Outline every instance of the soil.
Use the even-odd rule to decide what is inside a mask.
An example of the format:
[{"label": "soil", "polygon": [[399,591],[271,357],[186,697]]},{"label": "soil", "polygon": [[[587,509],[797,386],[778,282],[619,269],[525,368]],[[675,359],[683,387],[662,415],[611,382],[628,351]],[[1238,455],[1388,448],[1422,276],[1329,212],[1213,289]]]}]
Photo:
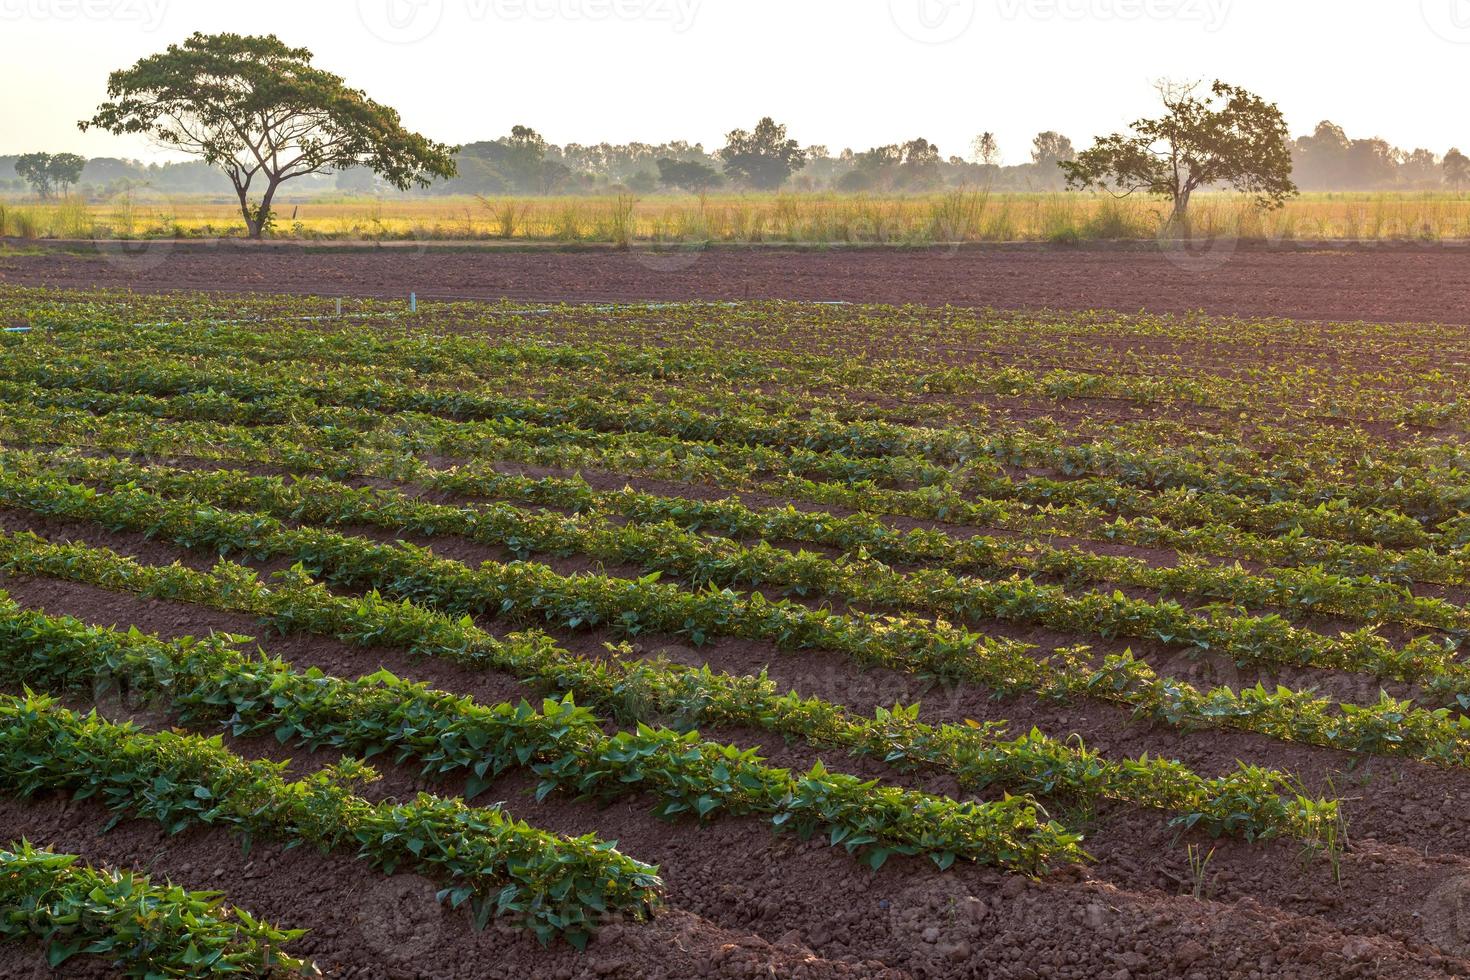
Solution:
[{"label": "soil", "polygon": [[[640,635],[632,652],[741,674],[767,670],[776,683],[862,711],[920,700],[925,721],[998,720],[1082,740],[1107,756],[1165,755],[1209,776],[1233,771],[1240,760],[1293,772],[1310,792],[1342,797],[1350,843],[1335,859],[1284,841],[1215,840],[1171,825],[1167,814],[1121,804],[1044,800],[1058,818],[1085,831],[1090,860],[1037,881],[971,866],[940,873],[926,861],[892,859],[875,873],[823,839],[802,841],[753,819],[663,822],[641,796],[600,803],[554,795],[537,802],[528,776],[511,772],[481,797],[550,830],[614,839],[625,853],[660,866],[668,901],[651,923],[609,922],[586,954],[494,927],[482,932],[434,902],[434,885],[414,875],[381,876],[347,853],[321,854],[258,840],[247,854],[226,831],[198,828],[168,837],[154,824],[130,820],[101,835],[109,815],[94,801],[0,799],[0,842],[23,837],[96,863],[141,868],[193,888],[223,889],[228,900],[283,926],[311,930],[295,948],[334,977],[570,977],[1197,978],[1470,976],[1470,770],[1331,751],[1227,730],[1192,731],[1135,722],[1126,711],[1094,699],[1064,703],[967,687],[934,690],[895,672],[858,670],[850,659],[725,637],[699,647],[673,636]],[[1156,249],[1122,247],[804,250],[749,248],[654,256],[603,250],[300,247],[173,243],[139,253],[0,255],[0,283],[188,289],[574,300],[775,298],[1228,313],[1338,319],[1470,321],[1459,297],[1470,283],[1470,257],[1457,247],[1238,247],[1211,270]],[[0,576],[0,587],[23,605],[170,637],[220,631],[247,635],[296,666],[356,677],[380,668],[488,703],[541,695],[512,676],[309,635],[266,636],[251,617],[54,580]],[[755,748],[773,764],[803,770],[820,761],[832,769],[937,793],[965,795],[951,777],[818,750],[752,729],[709,729],[705,737]],[[1170,349],[1168,340],[1138,341],[1140,357],[1168,357],[1203,373],[1250,369],[1275,357],[1369,366],[1382,351],[1324,346],[1264,349],[1236,358],[1225,335]],[[0,528],[108,547],[147,562],[209,567],[215,556],[122,532],[0,508]],[[1264,679],[1214,659],[1186,663],[1177,650],[1130,644],[1168,675],[1238,685]],[[229,739],[229,748],[248,757],[287,760],[297,776],[335,762],[334,756],[264,739]],[[464,788],[378,759],[382,779],[368,790],[374,800]],[[1356,702],[1377,697],[1378,682],[1354,675],[1302,672],[1280,678]],[[588,471],[591,484],[695,497],[724,497],[727,491]],[[986,364],[1052,356],[1048,351],[953,349],[936,333],[929,356]],[[0,976],[51,976],[33,945],[0,944]],[[414,539],[445,556],[471,562],[506,557],[497,549],[438,535]],[[799,333],[792,345],[848,344],[868,355],[909,339]],[[97,709],[153,728],[170,723],[161,707],[102,700]],[[587,657],[605,656],[606,630],[551,631],[560,644]],[[1078,418],[1150,413],[1150,409],[1077,398],[1068,407]],[[1058,540],[1165,564],[1174,552],[1105,542]],[[1045,645],[1075,642],[1078,636],[992,624],[986,628]],[[1110,370],[1125,338],[1097,341],[1098,370]],[[895,525],[972,535],[978,528],[896,518]],[[65,965],[68,976],[109,975],[81,957]],[[548,562],[565,573],[593,566],[576,558]],[[995,408],[1024,413],[1027,402],[993,398]],[[748,503],[782,505],[786,500],[750,493]],[[1458,363],[1445,368],[1458,384],[1470,376]],[[342,529],[389,541],[381,528]]]},{"label": "soil", "polygon": [[1014,245],[913,248],[721,246],[700,250],[510,248],[404,243],[374,247],[203,241],[40,246],[43,254],[0,254],[0,283],[65,287],[126,287],[142,291],[209,290],[405,297],[411,290],[425,298],[585,301],[770,299],[968,306],[1010,309],[1110,309],[1164,313],[1190,312],[1319,320],[1424,321],[1470,324],[1470,245],[1220,242],[1196,252],[1156,244]]},{"label": "soil", "polygon": [[[755,976],[1066,977],[1411,976],[1470,975],[1469,944],[1457,911],[1470,883],[1470,860],[1458,856],[1470,841],[1470,776],[1381,758],[1354,769],[1350,756],[1236,733],[1187,733],[1130,724],[1125,713],[1094,703],[1057,704],[1019,697],[997,703],[983,690],[920,691],[901,675],[856,671],[839,656],[783,653],[761,643],[727,640],[696,649],[668,637],[649,636],[639,648],[737,673],[769,666],[776,681],[859,709],[923,696],[930,720],[1008,718],[1015,726],[1074,731],[1110,755],[1147,750],[1181,758],[1202,772],[1227,772],[1238,757],[1289,769],[1316,785],[1351,786],[1349,817],[1355,839],[1337,869],[1285,842],[1214,841],[1171,828],[1165,814],[1107,805],[1085,818],[1091,861],[1036,882],[973,867],[938,874],[925,862],[892,860],[877,874],[819,840],[803,842],[747,819],[669,825],[652,816],[652,800],[635,798],[599,804],[553,796],[537,804],[528,777],[511,773],[486,794],[545,829],[615,838],[626,852],[659,865],[668,887],[668,908],[650,925],[617,924],[583,957],[556,946],[546,951],[506,930],[474,933],[461,916],[433,906],[431,884],[413,876],[379,877],[346,855],[286,854],[264,841],[245,856],[227,834],[198,830],[167,838],[153,825],[134,820],[98,838],[105,816],[97,806],[50,797],[24,804],[0,802],[0,840],[28,837],[100,862],[142,867],[193,887],[222,887],[233,901],[275,921],[312,930],[300,947],[333,976]],[[46,579],[0,578],[0,586],[23,604],[171,636],[217,631],[259,635],[250,617]],[[267,649],[296,663],[351,677],[386,666],[397,674],[489,701],[537,695],[506,675],[476,672],[389,648],[360,649],[322,638],[295,635],[260,639]],[[706,737],[756,747],[775,764],[804,769],[820,758],[829,767],[943,793],[960,792],[947,777],[903,772],[746,730],[711,730]],[[207,565],[209,557],[128,533],[3,511],[6,529],[31,528],[55,540],[81,539],[150,561]],[[456,793],[461,787],[425,780],[414,768],[379,764],[385,776],[373,798],[402,797],[421,790]],[[333,762],[330,754],[294,751],[268,740],[230,740],[231,748],[249,757],[293,758],[296,775]],[[1185,848],[1190,844],[1212,855],[1197,898]],[[166,716],[104,703],[104,714],[126,714],[145,725],[167,724]],[[558,639],[591,655],[601,644],[598,634],[562,633]]]}]

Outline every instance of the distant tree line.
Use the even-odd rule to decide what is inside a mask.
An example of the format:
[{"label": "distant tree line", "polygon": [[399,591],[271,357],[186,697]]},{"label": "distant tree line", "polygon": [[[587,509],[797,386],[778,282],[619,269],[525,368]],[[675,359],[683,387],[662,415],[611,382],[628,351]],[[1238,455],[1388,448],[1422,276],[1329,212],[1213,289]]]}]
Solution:
[{"label": "distant tree line", "polygon": [[[801,144],[769,116],[750,129],[733,129],[719,148],[688,142],[555,145],[528,126],[516,125],[506,137],[463,145],[455,156],[458,174],[418,193],[502,195],[592,194],[623,190],[639,194],[766,190],[920,193],[958,186],[987,186],[996,191],[1054,191],[1067,186],[1060,164],[1073,162],[1078,155],[1070,138],[1052,130],[1038,133],[1019,162],[1010,163],[991,132],[976,136],[965,155],[947,155],[924,137],[858,150]],[[1289,142],[1293,180],[1302,191],[1470,189],[1470,158],[1454,147],[1442,155],[1421,147],[1404,151],[1379,138],[1350,138],[1340,126],[1325,120],[1310,133]],[[46,198],[77,191],[95,199],[143,186],[165,194],[230,194],[226,177],[202,161],[149,164],[106,156],[84,160],[72,154],[0,155],[0,191]],[[295,192],[368,194],[390,190],[369,168],[351,167],[339,172],[307,176],[294,185]]]},{"label": "distant tree line", "polygon": [[1457,148],[1451,148],[1442,158],[1426,148],[1401,150],[1378,138],[1350,139],[1341,127],[1329,121],[1322,121],[1311,134],[1297,138],[1291,146],[1294,178],[1301,188],[1309,190],[1372,190],[1388,188],[1429,189],[1443,185],[1459,189],[1470,185],[1470,159]]},{"label": "distant tree line", "polygon": [[[133,187],[149,187],[170,194],[215,194],[229,191],[229,184],[223,174],[201,161],[149,163],[113,157],[77,158],[82,163],[77,178],[64,187],[54,186],[46,192],[31,177],[22,173],[24,159],[48,154],[26,154],[22,155],[0,155],[0,190],[18,194],[29,193],[41,197],[65,193],[73,188],[91,197],[106,197]],[[333,185],[332,178],[321,180],[319,187],[330,189]]]}]

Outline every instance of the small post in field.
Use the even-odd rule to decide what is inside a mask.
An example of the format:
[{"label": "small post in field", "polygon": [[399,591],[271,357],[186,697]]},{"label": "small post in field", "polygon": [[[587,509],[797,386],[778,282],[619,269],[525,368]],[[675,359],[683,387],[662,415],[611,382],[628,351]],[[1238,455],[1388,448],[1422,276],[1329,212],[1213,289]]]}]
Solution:
[{"label": "small post in field", "polygon": [[417,312],[417,301],[416,292],[411,292],[410,297],[410,312],[415,313]]},{"label": "small post in field", "polygon": [[342,310],[343,304],[342,299],[338,297],[335,304],[336,315],[339,319],[342,315]]}]

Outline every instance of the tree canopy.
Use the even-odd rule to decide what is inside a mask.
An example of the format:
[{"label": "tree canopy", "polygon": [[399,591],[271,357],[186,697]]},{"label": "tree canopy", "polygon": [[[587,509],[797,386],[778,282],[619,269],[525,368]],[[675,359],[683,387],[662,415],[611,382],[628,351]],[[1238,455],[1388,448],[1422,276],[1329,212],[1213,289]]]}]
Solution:
[{"label": "tree canopy", "polygon": [[1040,133],[1033,139],[1031,157],[1033,164],[1047,167],[1074,160],[1076,156],[1075,148],[1069,138],[1057,132],[1048,130]]},{"label": "tree canopy", "polygon": [[786,126],[775,122],[771,117],[763,117],[752,132],[736,129],[727,134],[727,143],[720,153],[726,175],[736,182],[756,189],[771,190],[777,189],[796,171],[805,166],[807,155],[796,140],[788,138]]},{"label": "tree canopy", "polygon": [[1460,188],[1470,183],[1470,159],[1457,148],[1451,148],[1445,155],[1442,165],[1444,179],[1451,187]]},{"label": "tree canopy", "polygon": [[860,153],[853,154],[853,167],[836,182],[838,189],[851,192],[910,190],[925,190],[938,185],[941,181],[940,169],[942,160],[938,147],[922,136],[900,144],[891,144],[874,147]]},{"label": "tree canopy", "polygon": [[661,157],[656,162],[661,183],[693,193],[701,193],[712,189],[720,184],[723,178],[714,168],[700,161],[694,160],[684,161]]},{"label": "tree canopy", "polygon": [[571,175],[571,170],[562,161],[551,157],[552,148],[541,134],[531,127],[518,124],[513,126],[509,135],[490,141],[473,143],[463,147],[461,159],[466,165],[465,174],[486,189],[495,192],[511,191],[521,193],[546,194]]},{"label": "tree canopy", "polygon": [[16,158],[13,166],[17,176],[29,184],[37,195],[43,199],[50,197],[54,190],[59,189],[65,194],[66,189],[78,183],[87,162],[85,158],[73,153],[48,154],[42,151],[22,155]]},{"label": "tree canopy", "polygon": [[289,47],[275,36],[195,35],[108,77],[108,100],[80,128],[96,127],[118,134],[144,134],[163,146],[191,152],[225,173],[235,188],[250,237],[259,237],[271,220],[271,203],[280,184],[292,178],[356,166],[368,168],[393,187],[427,186],[434,179],[455,174],[454,149],[404,129],[396,111],[373,101],[338,76],[313,66],[309,49]]},{"label": "tree canopy", "polygon": [[994,133],[987,131],[974,138],[971,145],[972,157],[974,161],[986,166],[997,166],[1000,161],[1000,152],[998,143]]},{"label": "tree canopy", "polygon": [[1125,196],[1137,192],[1159,195],[1172,201],[1172,222],[1184,223],[1192,194],[1201,188],[1223,184],[1253,195],[1260,206],[1275,209],[1296,193],[1285,121],[1278,107],[1243,89],[1216,80],[1205,98],[1196,97],[1197,85],[1178,86],[1161,83],[1159,89],[1166,111],[1159,119],[1140,119],[1129,125],[1133,135],[1115,134],[1099,138],[1093,147],[1077,155],[1076,160],[1059,162],[1069,185],[1080,188],[1095,187]]}]

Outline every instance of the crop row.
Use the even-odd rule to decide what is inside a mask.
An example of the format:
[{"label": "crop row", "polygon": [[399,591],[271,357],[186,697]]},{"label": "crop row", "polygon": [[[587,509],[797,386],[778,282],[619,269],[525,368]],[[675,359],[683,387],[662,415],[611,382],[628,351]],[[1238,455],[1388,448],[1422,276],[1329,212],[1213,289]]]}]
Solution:
[{"label": "crop row", "polygon": [[645,572],[671,573],[696,585],[757,586],[771,582],[799,595],[819,594],[902,613],[918,610],[971,623],[991,618],[1031,623],[1076,633],[1142,638],[1228,656],[1243,664],[1304,666],[1371,673],[1426,684],[1433,696],[1470,699],[1470,670],[1456,658],[1454,645],[1424,635],[1397,649],[1370,629],[1330,637],[1291,626],[1279,616],[1197,615],[1172,602],[1153,602],[1094,592],[1077,595],[1024,578],[987,582],[930,569],[902,575],[874,562],[834,561],[804,552],[795,555],[762,542],[751,548],[686,532],[671,524],[610,524],[596,515],[580,520],[523,511],[504,505],[471,508],[428,503],[391,490],[354,489],[318,477],[292,482],[233,471],[189,471],[86,458],[43,463],[30,454],[0,453],[15,472],[48,472],[107,487],[134,485],[168,496],[258,512],[305,525],[370,525],[431,535],[458,534],[480,543],[504,546],[522,557],[532,554],[576,555],[636,565]]},{"label": "crop row", "polygon": [[[1335,353],[1355,352],[1370,365],[1360,370],[1341,356],[1326,370],[1294,354],[1298,348],[1315,356],[1325,347],[1320,327],[1290,340],[1291,326],[1232,321],[1228,330],[1236,341],[1225,365],[1190,357],[1162,372],[1155,356],[1110,342],[1119,336],[1156,337],[1208,350],[1212,330],[1191,319],[1074,315],[1037,317],[878,308],[832,308],[797,304],[685,305],[661,305],[657,312],[633,309],[586,311],[573,307],[526,311],[508,307],[437,306],[417,316],[373,321],[371,327],[422,344],[463,331],[480,338],[584,344],[622,341],[632,334],[650,337],[667,347],[718,355],[754,347],[766,361],[809,365],[809,384],[878,391],[983,391],[994,370],[983,363],[999,358],[1015,378],[996,377],[995,391],[1043,398],[1096,397],[1204,404],[1234,414],[1269,406],[1269,413],[1300,421],[1359,418],[1406,424],[1439,424],[1464,418],[1465,406],[1441,396],[1457,382],[1455,372],[1429,367],[1451,362],[1423,356],[1425,344],[1440,352],[1456,349],[1454,338],[1426,331],[1365,340],[1359,332],[1328,331]],[[144,312],[142,299],[100,304],[85,297],[29,294],[16,298],[29,317],[48,333],[72,330],[85,336],[110,328],[113,334],[151,329],[137,319],[159,320],[153,331],[204,334],[221,329],[220,319],[285,337],[300,300],[263,302],[245,314],[195,297]],[[360,319],[350,318],[331,333],[364,333]],[[818,358],[802,353],[816,343],[832,355]],[[1243,365],[1239,358],[1260,355],[1260,363]]]},{"label": "crop row", "polygon": [[380,463],[391,452],[412,472],[415,453],[501,459],[562,468],[590,467],[646,476],[756,490],[871,513],[1001,528],[1023,534],[1095,537],[1146,547],[1166,547],[1192,553],[1231,555],[1276,566],[1319,566],[1330,574],[1455,584],[1470,581],[1470,564],[1460,552],[1417,548],[1393,551],[1382,547],[1321,540],[1294,530],[1266,537],[1219,524],[1175,528],[1154,517],[1110,519],[1096,508],[1073,505],[1039,510],[974,499],[949,487],[891,490],[867,482],[841,479],[821,482],[786,474],[789,458],[766,459],[770,451],[743,448],[733,451],[748,459],[736,469],[719,461],[731,450],[687,443],[676,450],[653,444],[641,435],[594,438],[594,449],[566,441],[576,435],[515,425],[451,423],[429,417],[398,417],[390,430],[356,434],[340,429],[319,430],[291,424],[260,431],[213,423],[185,422],[164,433],[141,417],[130,418],[119,412],[102,418],[56,411],[27,412],[17,404],[15,414],[0,421],[9,442],[52,444],[63,437],[70,444],[95,444],[118,449],[167,452],[185,449],[211,457],[272,459],[309,473],[330,461],[330,472],[343,476]]},{"label": "crop row", "polygon": [[[938,423],[950,424],[944,404],[910,403],[893,409],[851,402],[852,390],[909,390],[916,379],[890,371],[876,380],[865,375],[883,368],[864,364],[860,370],[819,357],[826,370],[819,372],[760,362],[751,352],[632,347],[624,344],[579,346],[492,342],[458,336],[382,336],[379,328],[351,333],[261,331],[255,326],[181,336],[161,329],[105,337],[75,334],[54,339],[85,343],[90,350],[217,358],[223,348],[256,361],[325,361],[336,371],[368,368],[374,373],[438,386],[511,382],[553,397],[614,386],[625,393],[628,377],[648,379],[650,396],[704,410],[728,412],[727,394],[709,395],[711,386],[726,385],[742,405],[757,404],[766,412],[789,413],[816,409],[846,421],[879,420],[932,413]],[[1416,512],[1444,508],[1442,485],[1460,485],[1458,458],[1446,458],[1445,446],[1383,446],[1335,426],[1305,434],[1301,427],[1256,426],[1252,442],[1290,446],[1290,452],[1253,452],[1240,440],[1165,421],[1093,427],[1085,417],[1055,431],[1050,439],[1112,441],[1115,450],[1132,446],[1133,458],[1158,456],[1168,441],[1184,441],[1193,475],[1235,472],[1235,482],[1267,480],[1274,493],[1276,483],[1310,484],[1315,500],[1353,499],[1373,507],[1387,503]],[[1039,390],[1022,382],[1015,367],[996,370],[995,386],[972,378],[963,390],[1062,397],[1068,385],[1050,382]],[[836,389],[829,397],[805,390],[797,403],[751,386],[802,387],[820,383]],[[919,378],[923,391],[953,388],[953,380],[937,379],[929,372]],[[1023,421],[1021,430],[1045,436],[1046,419]],[[1012,425],[990,416],[984,423],[992,438]],[[1099,376],[1079,375],[1093,385]]]},{"label": "crop row", "polygon": [[[616,379],[646,377],[667,384],[716,384],[851,391],[967,392],[1048,399],[1111,398],[1150,404],[1182,402],[1229,413],[1260,406],[1262,399],[1291,399],[1288,391],[1273,396],[1268,378],[1231,379],[1215,376],[1056,368],[1040,371],[1011,364],[995,368],[950,364],[939,367],[903,359],[841,358],[790,350],[750,350],[726,343],[716,347],[684,342],[657,347],[627,345],[621,338],[537,341],[518,334],[513,343],[499,337],[471,337],[446,331],[433,334],[388,332],[381,325],[324,332],[261,330],[258,323],[193,328],[179,321],[149,328],[128,324],[109,328],[89,319],[86,332],[59,330],[50,339],[56,346],[111,350],[153,350],[176,355],[210,356],[225,350],[263,362],[322,359],[355,367],[404,367],[423,376],[471,374],[491,380],[510,367],[579,372],[580,377]],[[1455,417],[1456,405],[1426,415],[1426,405],[1416,404],[1389,416],[1390,420],[1421,423]],[[1352,416],[1345,406],[1335,411],[1336,420]],[[783,317],[800,314],[788,306]],[[1293,386],[1312,382],[1293,378]],[[524,319],[512,327],[532,326]]]},{"label": "crop row", "polygon": [[[357,451],[352,463],[362,475],[388,477],[459,495],[505,499],[585,513],[608,512],[639,523],[670,521],[688,529],[738,538],[750,537],[824,545],[892,564],[938,563],[953,570],[993,577],[1010,573],[1056,576],[1070,583],[1107,582],[1224,600],[1248,607],[1275,607],[1304,612],[1324,611],[1368,622],[1399,622],[1456,631],[1470,624],[1464,611],[1442,600],[1414,595],[1409,589],[1368,576],[1345,577],[1312,568],[1270,568],[1257,575],[1184,555],[1175,566],[1156,566],[1140,559],[1054,546],[1037,537],[956,536],[922,529],[901,531],[865,514],[846,516],[787,508],[750,508],[732,499],[712,502],[640,492],[630,488],[609,492],[595,491],[579,477],[534,479],[497,471],[494,467],[475,463],[449,470],[435,469],[396,454]],[[238,456],[304,473],[344,475],[342,465],[282,438],[271,451],[260,447],[238,450]],[[161,445],[155,440],[148,445],[154,451],[187,449],[187,444]],[[116,449],[129,448],[125,438],[111,441]]]},{"label": "crop row", "polygon": [[171,710],[193,726],[223,721],[236,736],[267,734],[369,758],[378,755],[419,760],[426,776],[464,775],[466,800],[479,796],[494,778],[513,766],[529,766],[540,778],[538,798],[558,788],[579,796],[612,797],[639,791],[655,795],[659,817],[760,814],[773,825],[808,836],[819,831],[877,867],[891,854],[925,855],[944,868],[958,858],[1035,872],[1051,861],[1078,857],[1077,838],[1046,820],[1023,798],[975,804],[867,782],[817,766],[803,775],[763,765],[753,752],[646,725],[608,735],[595,715],[568,699],[545,701],[538,712],[525,702],[489,706],[402,680],[385,671],[347,681],[313,670],[301,674],[280,660],[243,653],[231,636],[163,641],[136,632],[103,629],[21,608],[0,595],[0,644],[7,652],[0,674],[7,682],[52,690],[121,688],[135,695],[167,696]]},{"label": "crop row", "polygon": [[899,530],[866,514],[843,515],[798,510],[792,506],[755,508],[733,499],[710,501],[641,492],[629,487],[614,491],[596,491],[580,477],[528,477],[473,463],[447,471],[422,465],[406,474],[401,462],[394,460],[388,470],[415,483],[460,496],[510,500],[582,513],[609,513],[642,523],[672,522],[686,529],[729,537],[798,542],[838,548],[847,555],[903,565],[935,563],[952,570],[992,577],[1009,573],[1058,577],[1070,583],[1109,582],[1179,594],[1222,599],[1247,607],[1278,607],[1299,612],[1323,611],[1368,622],[1400,622],[1452,631],[1470,628],[1470,613],[1441,599],[1417,596],[1409,589],[1367,576],[1348,578],[1309,568],[1269,568],[1258,574],[1185,555],[1173,566],[1156,566],[1137,558],[1099,554],[1075,547],[1062,549],[1036,537],[957,536],[926,529]]},{"label": "crop row", "polygon": [[[1074,446],[1018,432],[997,436],[963,427],[915,428],[875,422],[843,422],[809,413],[801,417],[757,413],[733,401],[726,413],[700,412],[650,401],[625,402],[582,394],[548,400],[370,381],[329,380],[317,369],[294,367],[253,371],[240,367],[211,370],[132,360],[109,363],[92,355],[53,360],[13,357],[0,363],[0,377],[58,388],[165,397],[226,395],[249,403],[261,399],[300,398],[319,404],[390,414],[416,412],[465,421],[510,421],[539,426],[567,426],[602,433],[642,433],[679,441],[768,448],[784,454],[815,453],[829,477],[956,485],[990,499],[1030,504],[1067,503],[1104,507],[1123,516],[1170,515],[1172,520],[1232,522],[1258,532],[1297,526],[1313,534],[1400,546],[1430,545],[1436,538],[1414,518],[1391,508],[1408,490],[1371,491],[1353,483],[1295,488],[1217,465],[1209,467],[1159,454],[1143,455],[1098,443]],[[1433,487],[1415,487],[1410,502],[1429,524],[1457,516],[1470,498],[1470,492],[1456,484],[1434,500],[1422,499]],[[1035,478],[1020,480],[968,470],[975,462],[1051,468],[1064,479]],[[966,467],[958,477],[949,468]]]},{"label": "crop row", "polygon": [[598,575],[561,576],[541,565],[486,563],[475,570],[407,544],[385,545],[315,529],[287,529],[267,515],[219,510],[195,503],[168,501],[141,490],[122,488],[105,495],[73,483],[0,474],[0,498],[14,507],[142,531],[188,546],[261,557],[284,557],[345,586],[380,589],[399,598],[421,599],[449,613],[547,619],[566,629],[604,624],[629,636],[648,631],[682,635],[699,644],[718,634],[772,642],[780,650],[823,649],[843,653],[862,663],[943,680],[964,680],[1004,692],[1026,691],[1047,696],[1089,695],[1129,707],[1138,715],[1181,726],[1224,726],[1349,750],[1396,753],[1451,762],[1463,759],[1470,717],[1422,709],[1383,694],[1370,705],[1337,704],[1305,691],[1216,688],[1204,693],[1176,679],[1160,678],[1128,653],[1107,656],[1099,667],[1087,666],[1078,650],[1056,650],[1044,657],[1030,657],[1022,644],[991,640],[948,625],[861,614],[841,615],[724,591],[693,593],[654,581],[613,579]]},{"label": "crop row", "polygon": [[[1203,494],[1183,487],[1153,496],[1108,480],[1029,480],[1019,484],[977,476],[959,479],[948,469],[896,458],[865,458],[803,450],[779,451],[764,447],[693,442],[645,433],[599,433],[564,425],[547,426],[519,421],[448,422],[433,416],[365,416],[350,409],[323,409],[307,398],[276,392],[257,402],[241,402],[211,389],[171,400],[149,395],[119,395],[96,391],[48,391],[30,386],[7,386],[6,398],[50,407],[81,407],[97,411],[139,411],[164,417],[259,423],[299,419],[337,427],[393,423],[394,430],[422,432],[430,449],[478,454],[497,452],[508,457],[591,466],[600,458],[625,461],[623,467],[653,464],[678,477],[738,485],[754,476],[813,476],[844,485],[882,479],[889,482],[931,484],[916,490],[871,487],[875,492],[939,510],[966,514],[968,520],[999,525],[1050,523],[1069,533],[1126,533],[1129,522],[1159,527],[1188,546],[1270,551],[1272,537],[1261,539],[1228,523],[1235,519],[1271,536],[1313,534],[1345,539],[1339,544],[1303,539],[1293,550],[1313,547],[1306,560],[1337,557],[1370,562],[1385,541],[1406,544],[1431,540],[1415,521],[1391,512],[1354,508],[1339,500],[1310,506],[1288,502],[1262,505],[1221,494]],[[1458,568],[1458,563],[1423,548],[1393,554],[1398,561],[1443,576],[1442,566]],[[999,500],[975,495],[988,489],[1003,494]],[[1033,506],[1045,506],[1045,511],[1025,514]],[[1028,488],[1019,501],[1017,487]],[[1449,529],[1458,542],[1459,528]]]},{"label": "crop row", "polygon": [[567,693],[613,713],[624,725],[667,716],[688,727],[729,725],[762,729],[902,765],[924,765],[954,774],[962,786],[976,792],[996,783],[1015,789],[1083,800],[1112,799],[1177,812],[1176,823],[1253,838],[1286,835],[1314,841],[1331,836],[1336,820],[1336,804],[1299,795],[1281,774],[1249,766],[1227,777],[1203,778],[1177,763],[1150,756],[1113,762],[1086,750],[1075,739],[1062,743],[1035,730],[1007,741],[1002,724],[929,725],[918,720],[918,706],[878,709],[871,718],[854,717],[841,707],[793,692],[781,695],[766,677],[735,677],[702,668],[639,660],[628,653],[599,662],[576,657],[539,634],[519,634],[501,641],[464,619],[447,616],[406,601],[385,602],[376,593],[360,597],[336,595],[296,569],[280,573],[278,587],[265,587],[251,569],[221,560],[210,573],[179,565],[153,566],[79,543],[53,544],[26,533],[0,536],[0,567],[10,574],[52,576],[149,597],[191,602],[258,616],[275,631],[323,634],[354,645],[400,645],[418,655],[447,659],[473,668],[502,670],[544,690]]},{"label": "crop row", "polygon": [[86,867],[73,855],[57,854],[22,841],[0,849],[0,939],[40,941],[53,971],[79,954],[105,959],[129,977],[150,978],[240,975],[257,977],[320,976],[312,964],[284,953],[282,947],[304,935],[303,931],[275,929],[241,909],[224,905],[216,892],[187,891],[177,886],[153,884],[146,875]]},{"label": "crop row", "polygon": [[626,857],[593,836],[567,838],[539,831],[496,808],[471,808],[462,801],[421,794],[408,803],[371,803],[351,791],[376,776],[369,766],[352,759],[293,783],[282,779],[283,764],[244,760],[224,748],[219,740],[171,732],[144,733],[131,724],[78,715],[48,697],[28,693],[22,697],[0,695],[0,785],[24,797],[44,791],[69,791],[79,798],[96,796],[118,815],[152,819],[172,833],[193,825],[223,826],[243,836],[352,852],[386,873],[406,867],[442,883],[441,899],[456,907],[471,904],[479,925],[498,915],[532,930],[544,940],[561,935],[575,944],[584,943],[594,929],[600,908],[641,915],[656,902],[661,885],[655,869]]}]

